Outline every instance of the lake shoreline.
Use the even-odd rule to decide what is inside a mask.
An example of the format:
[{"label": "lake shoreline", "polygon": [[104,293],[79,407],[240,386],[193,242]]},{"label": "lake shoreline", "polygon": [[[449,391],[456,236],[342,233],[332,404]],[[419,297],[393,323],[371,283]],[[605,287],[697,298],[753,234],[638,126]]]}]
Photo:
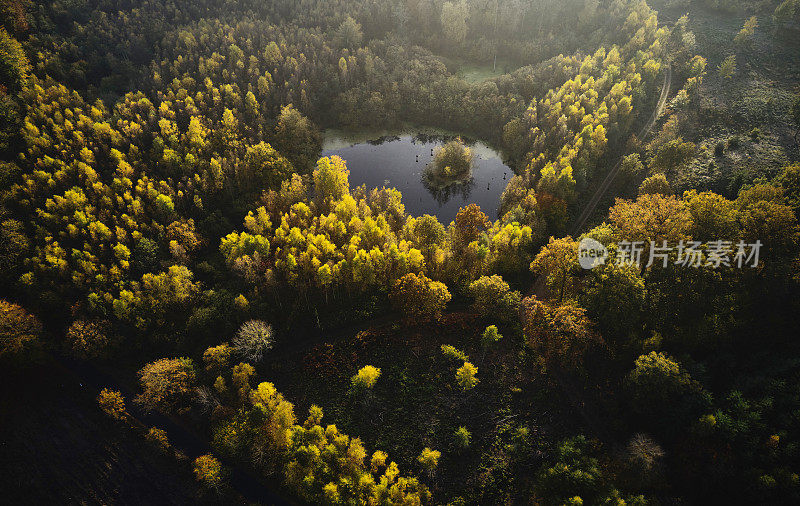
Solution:
[{"label": "lake shoreline", "polygon": [[[502,192],[514,173],[513,169],[505,164],[500,153],[482,141],[439,128],[410,126],[406,128],[350,130],[329,129],[324,132],[322,156],[338,156],[345,160],[350,171],[350,186],[354,188],[363,184],[369,189],[384,187],[395,188],[403,193],[403,204],[411,215],[418,216],[425,214],[436,215],[445,225],[453,220],[458,210],[470,204],[478,204],[490,218],[496,218]],[[440,145],[460,136],[473,152],[475,159],[470,179],[440,189],[425,183],[424,168],[432,162],[435,151]]]}]

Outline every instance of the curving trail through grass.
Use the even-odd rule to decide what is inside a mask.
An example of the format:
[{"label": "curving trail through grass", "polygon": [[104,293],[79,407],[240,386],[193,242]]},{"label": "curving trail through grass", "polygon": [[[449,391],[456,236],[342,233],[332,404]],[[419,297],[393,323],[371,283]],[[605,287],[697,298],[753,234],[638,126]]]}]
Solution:
[{"label": "curving trail through grass", "polygon": [[[602,198],[608,190],[619,172],[624,157],[620,157],[614,167],[609,172],[596,190],[579,216],[575,221],[569,231],[569,236],[574,236],[582,230],[590,216],[593,214],[597,206]],[[651,117],[638,134],[638,139],[643,139],[650,133],[658,118],[663,112],[671,88],[672,80],[672,68],[669,64],[664,77],[664,81],[658,103]]]},{"label": "curving trail through grass", "polygon": [[[619,172],[622,164],[623,156],[620,156],[617,162],[598,187],[582,211],[569,230],[568,235],[574,237],[584,228],[589,218],[595,211],[600,201],[609,189]],[[671,89],[673,73],[671,65],[668,65],[664,77],[664,81],[656,107],[648,121],[639,132],[638,138],[643,139],[650,133],[657,120],[663,112]],[[545,277],[542,275],[538,275],[528,292],[527,295],[539,294],[543,293]]]}]

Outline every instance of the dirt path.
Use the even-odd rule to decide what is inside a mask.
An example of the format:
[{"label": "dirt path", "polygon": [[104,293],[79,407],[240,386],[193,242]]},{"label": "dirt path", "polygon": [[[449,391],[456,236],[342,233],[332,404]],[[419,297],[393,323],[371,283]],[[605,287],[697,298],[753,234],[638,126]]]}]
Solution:
[{"label": "dirt path", "polygon": [[[556,375],[556,379],[569,401],[597,436],[606,441],[610,441],[610,437],[604,429],[597,413],[597,409],[590,403],[585,402],[581,395],[573,385],[562,376]],[[611,186],[621,167],[623,156],[620,156],[617,162],[598,187],[569,231],[569,235],[575,237],[585,226],[589,218],[595,211],[599,203]],[[644,139],[651,131],[659,117],[663,112],[671,89],[673,73],[670,65],[666,70],[660,96],[656,106],[650,118],[637,135],[639,139]],[[546,278],[543,274],[536,278],[528,294],[542,295],[545,290],[544,286]]]},{"label": "dirt path", "polygon": [[[609,189],[614,180],[618,174],[624,157],[620,157],[615,165],[612,169],[606,176],[588,202],[579,216],[575,221],[569,231],[569,235],[573,237],[581,231],[584,227],[589,218],[594,212],[601,199]],[[658,118],[663,112],[671,88],[672,80],[672,68],[669,64],[664,77],[664,81],[658,103],[649,120],[643,127],[638,134],[638,139],[642,140],[650,133]]]},{"label": "dirt path", "polygon": [[[620,156],[616,164],[607,174],[592,196],[584,207],[581,213],[570,228],[568,235],[574,237],[583,230],[588,220],[596,210],[597,206],[612,184],[619,172],[624,156]],[[650,133],[657,120],[664,110],[671,89],[673,73],[671,65],[669,65],[666,70],[660,96],[655,109],[648,121],[638,133],[638,139],[643,139]],[[527,294],[530,295],[536,294],[541,295],[544,291],[544,283],[546,278],[540,274],[535,280]]]}]

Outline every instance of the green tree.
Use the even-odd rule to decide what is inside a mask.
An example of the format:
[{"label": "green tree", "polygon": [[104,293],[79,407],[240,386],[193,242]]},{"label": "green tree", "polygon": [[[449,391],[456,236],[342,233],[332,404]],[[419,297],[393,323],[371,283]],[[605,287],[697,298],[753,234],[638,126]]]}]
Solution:
[{"label": "green tree", "polygon": [[800,218],[800,163],[795,163],[785,167],[778,176],[775,181],[783,190],[787,202],[794,210],[796,215]]},{"label": "green tree", "polygon": [[563,441],[556,450],[554,461],[543,466],[537,474],[535,479],[533,503],[551,505],[578,504],[623,504],[642,505],[646,503],[641,496],[632,497],[623,499],[620,492],[604,472],[599,461],[593,454],[597,454],[597,447],[581,435]]},{"label": "green tree", "polygon": [[638,153],[634,153],[624,157],[622,161],[618,177],[621,190],[627,194],[634,188],[635,182],[639,180],[645,171],[645,168]]},{"label": "green tree", "polygon": [[627,387],[631,400],[631,408],[654,429],[669,434],[676,434],[683,430],[690,421],[697,419],[711,400],[702,387],[679,363],[667,354],[653,351],[636,359],[634,368],[627,377]]},{"label": "green tree", "polygon": [[721,78],[726,79],[730,79],[734,76],[737,67],[736,63],[736,59],[735,55],[730,55],[723,60],[718,67],[718,73]]},{"label": "green tree", "polygon": [[289,160],[292,166],[303,172],[308,172],[313,168],[321,149],[321,136],[317,127],[290,104],[281,109],[276,128],[275,137],[279,149]]},{"label": "green tree", "polygon": [[361,46],[363,35],[361,25],[354,19],[351,16],[347,16],[338,29],[336,33],[336,39],[339,46],[350,49],[355,49]]},{"label": "green tree", "polygon": [[639,335],[642,329],[645,300],[645,283],[637,267],[633,265],[620,265],[613,261],[592,270],[589,280],[577,298],[587,311],[587,315],[597,322],[600,330],[606,341],[613,344],[624,344]]},{"label": "green tree", "polygon": [[668,174],[673,174],[686,166],[694,156],[696,151],[696,146],[690,142],[684,142],[682,138],[677,138],[663,144],[658,147],[655,154],[650,161],[650,167],[652,171]]},{"label": "green tree", "polygon": [[461,44],[466,37],[468,29],[467,23],[469,16],[469,8],[465,0],[459,0],[455,1],[445,1],[442,7],[441,18],[441,24],[444,35],[454,46]]},{"label": "green tree", "polygon": [[239,181],[239,187],[241,191],[259,192],[267,188],[279,188],[282,181],[289,179],[294,171],[292,165],[267,143],[262,142],[253,146],[248,146],[245,153],[244,162],[237,174]]},{"label": "green tree", "polygon": [[674,190],[663,173],[657,173],[643,180],[638,191],[638,195],[658,194],[666,196],[671,196],[675,194]]}]

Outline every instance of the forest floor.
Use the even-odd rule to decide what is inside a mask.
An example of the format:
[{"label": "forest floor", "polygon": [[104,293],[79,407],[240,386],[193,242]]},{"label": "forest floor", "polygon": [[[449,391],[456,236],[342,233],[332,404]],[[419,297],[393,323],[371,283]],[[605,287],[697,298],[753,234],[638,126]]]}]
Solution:
[{"label": "forest floor", "polygon": [[[563,436],[586,429],[585,419],[573,403],[564,401],[564,392],[543,374],[523,351],[524,345],[512,330],[498,325],[506,335],[496,347],[484,352],[480,345],[480,335],[485,326],[496,322],[484,321],[468,310],[446,312],[440,321],[420,326],[407,326],[397,320],[381,321],[347,339],[328,338],[310,348],[296,348],[291,357],[285,353],[270,355],[258,368],[258,378],[271,382],[295,404],[298,418],[303,419],[309,406],[315,404],[323,408],[326,423],[335,423],[340,430],[363,440],[368,451],[383,450],[398,464],[403,472],[419,472],[416,458],[424,447],[439,449],[443,455],[435,480],[431,483],[433,490],[472,490],[491,495],[486,489],[494,479],[501,454],[514,445],[515,433],[525,432],[526,455],[523,462],[531,477],[543,457]],[[456,383],[455,372],[462,362],[444,358],[441,349],[442,344],[449,344],[467,353],[472,363],[478,367],[479,384],[473,389],[464,393]],[[350,378],[365,365],[380,367],[382,374],[371,395],[361,396],[350,389]],[[460,450],[455,443],[455,431],[463,425],[473,434],[470,449]]]}]

